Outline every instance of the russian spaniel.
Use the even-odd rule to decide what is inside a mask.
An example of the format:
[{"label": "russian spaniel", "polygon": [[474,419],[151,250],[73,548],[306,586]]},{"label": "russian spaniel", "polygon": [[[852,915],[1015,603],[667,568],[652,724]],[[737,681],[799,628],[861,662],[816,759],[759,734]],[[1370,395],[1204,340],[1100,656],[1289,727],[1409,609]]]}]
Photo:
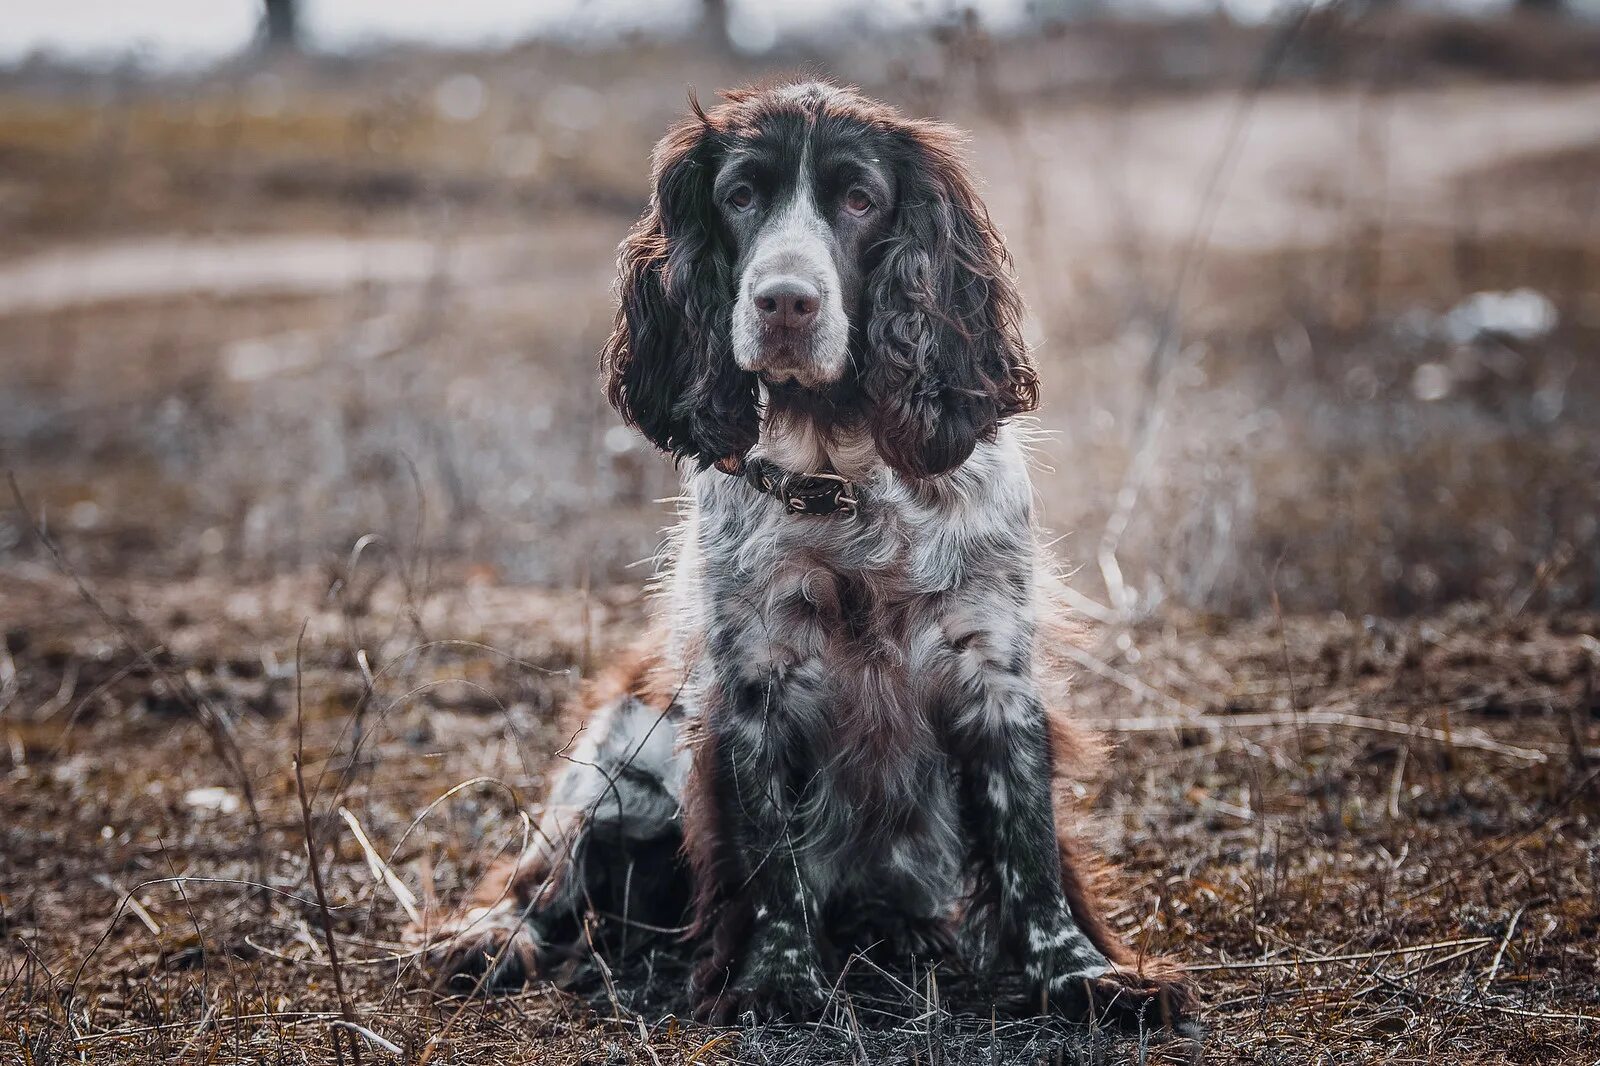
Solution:
[{"label": "russian spaniel", "polygon": [[1073,833],[1074,812],[1054,786],[1082,775],[1086,745],[1041,697],[1042,624],[1051,610],[1023,443],[1009,419],[1035,408],[1038,383],[1018,327],[1022,312],[1006,252],[959,158],[957,133],[824,83],[736,90],[672,128],[654,150],[654,196],[620,252],[620,312],[601,359],[607,394],[624,419],[683,466],[685,501],[660,599],[660,631],[586,700],[586,722],[547,801],[533,846],[480,886],[471,909],[432,932],[436,963],[448,974],[485,971],[499,984],[519,984],[574,948],[586,912],[687,927],[700,952],[693,982],[698,1017],[712,1021],[813,1014],[850,951],[925,956],[1019,972],[1028,990],[1018,1008],[1070,1012],[1156,1004],[1169,1020],[1187,998],[1176,966],[1135,957],[1104,918],[1101,869]]}]

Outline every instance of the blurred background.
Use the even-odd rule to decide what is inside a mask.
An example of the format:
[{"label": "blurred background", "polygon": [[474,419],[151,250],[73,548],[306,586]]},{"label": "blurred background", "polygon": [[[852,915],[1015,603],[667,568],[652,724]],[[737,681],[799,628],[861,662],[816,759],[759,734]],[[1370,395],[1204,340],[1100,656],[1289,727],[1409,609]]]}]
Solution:
[{"label": "blurred background", "polygon": [[971,162],[1015,256],[1044,387],[1036,486],[1086,632],[1059,652],[1076,671],[1066,709],[1115,743],[1080,791],[1131,889],[1111,919],[1130,942],[1201,966],[1207,1062],[1406,1061],[1564,1066],[1599,1058],[1600,806],[1600,0],[1358,0],[1306,6],[1263,0],[436,0],[58,0],[9,6],[0,20],[0,476],[0,681],[0,1062],[346,1061],[327,1026],[362,1022],[373,1060],[562,1064],[740,1062],[1198,1062],[1181,1044],[1109,1048],[1106,1032],[931,1017],[919,980],[911,1000],[858,999],[867,1029],[763,1026],[736,1039],[681,1025],[684,959],[652,949],[641,972],[587,986],[592,1015],[547,991],[472,1006],[438,997],[400,932],[421,911],[447,914],[494,859],[527,844],[525,815],[574,738],[575,693],[645,624],[642,592],[678,480],[602,400],[595,357],[613,317],[614,250],[645,204],[650,146],[698,94],[776,74],[826,75],[971,131]]},{"label": "blurred background", "polygon": [[[71,0],[8,12],[0,39],[0,459],[85,573],[162,580],[206,576],[242,581],[337,567],[371,534],[437,581],[568,587],[636,581],[669,519],[675,474],[604,406],[594,360],[612,314],[613,250],[645,203],[649,146],[698,93],[785,71],[821,74],[966,129],[986,197],[1015,254],[1046,387],[1038,480],[1045,520],[1087,613],[1160,611],[1418,613],[1463,599],[1552,609],[1600,607],[1600,23],[1597,3],[1379,0],[1294,8],[1263,0],[1033,0],[758,3],[753,0],[478,0],[400,5],[372,0]],[[43,557],[24,517],[0,514],[0,565]]]}]

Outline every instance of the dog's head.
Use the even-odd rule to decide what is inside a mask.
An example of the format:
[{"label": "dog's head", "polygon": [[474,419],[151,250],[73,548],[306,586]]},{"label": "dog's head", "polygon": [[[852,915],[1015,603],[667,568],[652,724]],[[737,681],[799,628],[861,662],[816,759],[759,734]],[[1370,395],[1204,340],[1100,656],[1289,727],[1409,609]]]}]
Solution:
[{"label": "dog's head", "polygon": [[838,418],[864,421],[884,459],[907,477],[929,477],[957,467],[1007,417],[1036,406],[1036,380],[1019,333],[1020,308],[1007,254],[964,170],[953,129],[934,123],[910,120],[845,88],[807,83],[731,92],[709,112],[697,105],[655,148],[651,203],[621,250],[618,323],[602,355],[609,399],[658,447],[703,465],[744,456],[760,435],[759,387]]}]

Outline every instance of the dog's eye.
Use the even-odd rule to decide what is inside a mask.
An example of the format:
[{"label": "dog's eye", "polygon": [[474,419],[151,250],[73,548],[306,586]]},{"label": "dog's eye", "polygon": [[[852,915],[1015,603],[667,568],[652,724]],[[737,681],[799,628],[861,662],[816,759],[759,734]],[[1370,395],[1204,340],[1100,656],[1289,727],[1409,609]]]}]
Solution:
[{"label": "dog's eye", "polygon": [[848,211],[854,215],[861,216],[870,211],[874,205],[870,196],[864,189],[854,188],[847,193],[845,200],[845,205]]},{"label": "dog's eye", "polygon": [[754,203],[754,193],[749,185],[740,185],[731,191],[726,198],[728,205],[738,212],[746,210]]}]

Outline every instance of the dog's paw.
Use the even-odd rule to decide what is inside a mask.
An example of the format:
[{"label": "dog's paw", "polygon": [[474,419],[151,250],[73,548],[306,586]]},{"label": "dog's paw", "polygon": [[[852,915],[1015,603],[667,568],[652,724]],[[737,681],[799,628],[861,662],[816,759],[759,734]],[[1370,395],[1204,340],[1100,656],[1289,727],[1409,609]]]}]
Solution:
[{"label": "dog's paw", "polygon": [[780,971],[747,975],[720,991],[701,993],[694,1009],[694,1020],[717,1026],[736,1025],[749,1014],[759,1022],[784,1020],[794,1022],[809,1020],[820,1013],[826,1001],[825,989],[818,973],[813,968],[795,971]]},{"label": "dog's paw", "polygon": [[894,949],[894,961],[901,962],[909,955],[925,962],[947,962],[959,968],[962,962],[962,954],[957,941],[957,931],[954,923],[944,918],[908,918],[886,932],[886,943]]},{"label": "dog's paw", "polygon": [[829,929],[829,938],[837,952],[828,959],[830,965],[837,961],[838,952],[848,948],[886,967],[904,966],[912,958],[925,962],[942,962],[958,970],[964,969],[963,953],[959,944],[956,924],[947,917],[916,915],[890,909],[875,909],[853,921],[838,923]]},{"label": "dog's paw", "polygon": [[406,937],[421,953],[439,988],[467,992],[482,987],[493,990],[513,990],[547,974],[548,947],[536,927],[525,919],[521,909],[506,901],[490,907],[478,907],[432,928],[413,928]]},{"label": "dog's paw", "polygon": [[1095,965],[1031,982],[1032,1002],[1025,1005],[1034,1013],[1056,1015],[1074,1020],[1149,1027],[1170,1027],[1183,1020],[1192,1005],[1192,994],[1188,985],[1177,973],[1134,972],[1111,964]]}]

